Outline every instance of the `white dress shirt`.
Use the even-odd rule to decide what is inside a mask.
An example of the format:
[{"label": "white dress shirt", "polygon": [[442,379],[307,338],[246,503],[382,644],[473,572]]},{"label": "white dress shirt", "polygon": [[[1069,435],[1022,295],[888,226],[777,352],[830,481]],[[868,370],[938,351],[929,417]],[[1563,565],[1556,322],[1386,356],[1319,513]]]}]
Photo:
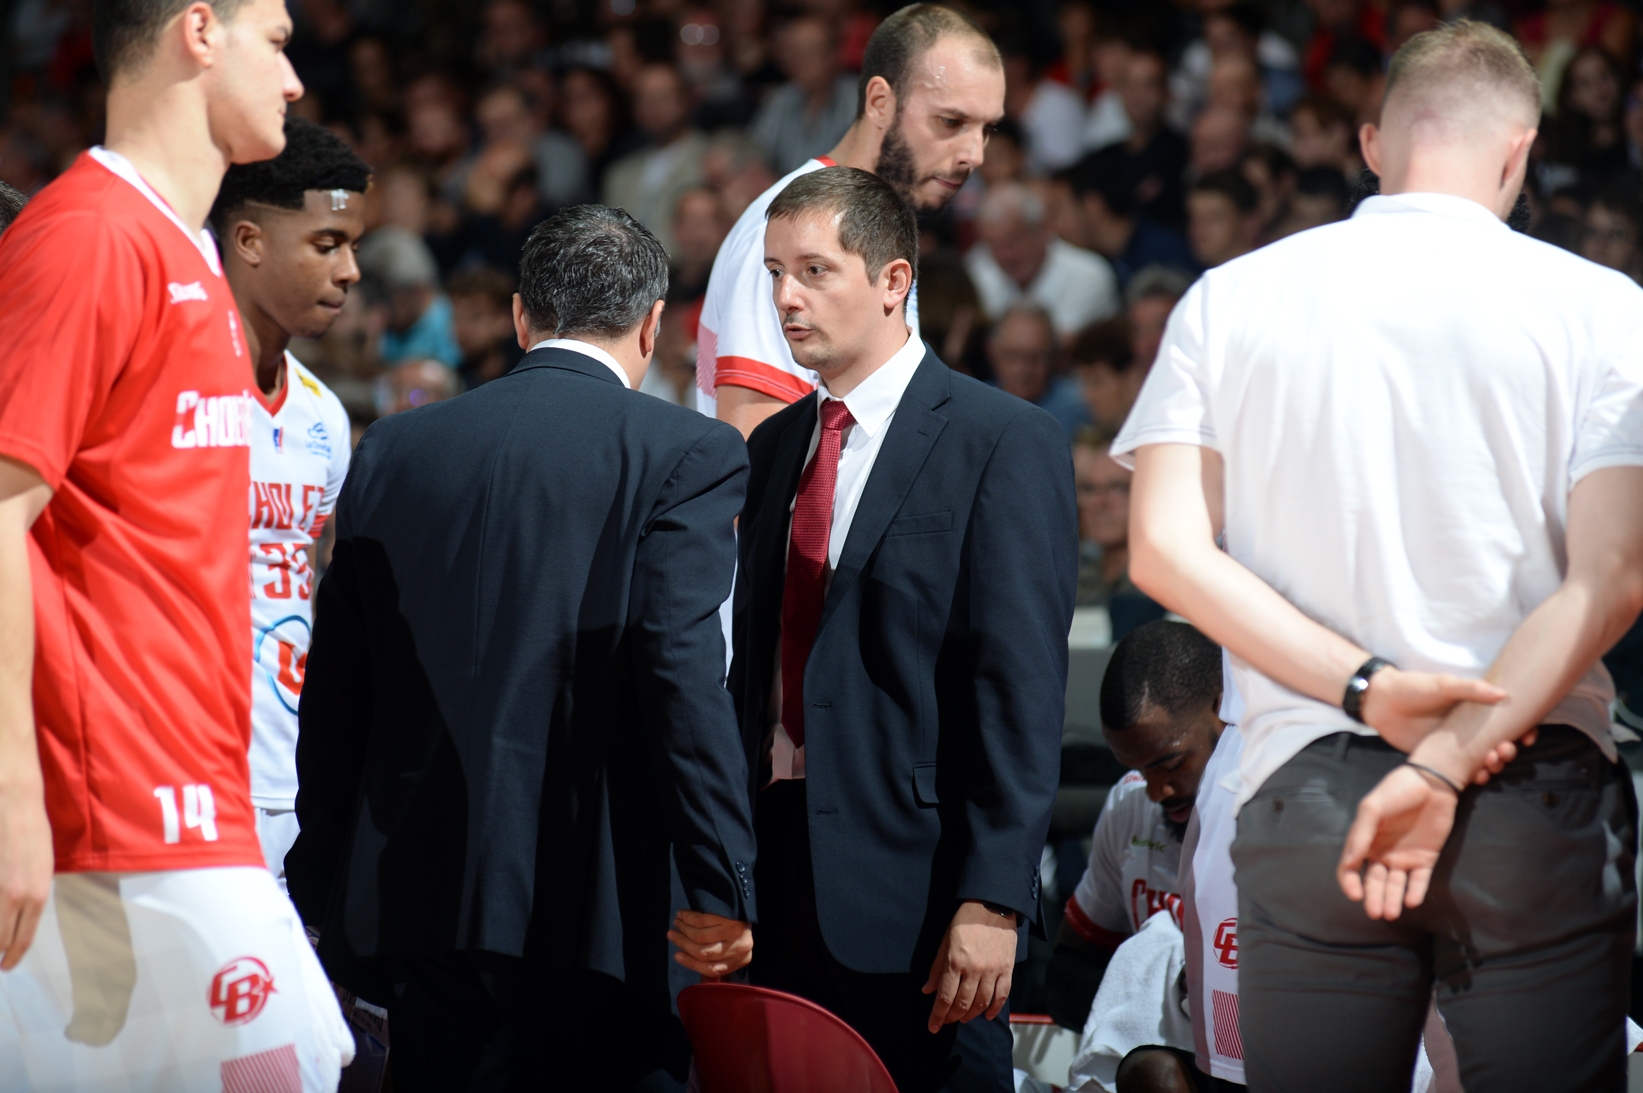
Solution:
[{"label": "white dress shirt", "polygon": [[[1458,196],[1424,193],[1369,197],[1349,220],[1300,233],[1206,272],[1173,310],[1156,362],[1111,452],[1123,463],[1138,446],[1167,443],[1207,446],[1223,456],[1226,550],[1310,618],[1405,669],[1481,677],[1525,618],[1560,586],[1567,565],[1564,547],[1570,488],[1599,468],[1643,465],[1643,292],[1629,278],[1507,228],[1492,211]],[[1312,741],[1339,731],[1374,734],[1331,702],[1294,692],[1233,655],[1233,683],[1245,702],[1241,802]],[[1612,760],[1610,675],[1598,662],[1543,719],[1586,731]]]},{"label": "white dress shirt", "polygon": [[565,349],[588,356],[604,364],[614,373],[625,388],[632,389],[631,383],[626,373],[614,357],[604,349],[576,338],[553,338],[543,340],[531,345],[527,352],[533,352],[539,349]]},{"label": "white dress shirt", "polygon": [[[835,487],[823,588],[829,587],[861,498],[899,402],[926,353],[923,341],[910,333],[904,345],[887,362],[844,397],[835,399],[827,390],[824,379],[818,390],[819,401],[842,401],[854,422],[842,431],[840,456]],[[804,748],[795,748],[780,722],[782,689],[779,643],[771,695],[771,719],[774,726],[770,743],[772,781],[804,778]],[[822,416],[818,413],[805,460],[807,466],[819,447]],[[796,494],[789,506],[790,514],[796,504]]]},{"label": "white dress shirt", "polygon": [[1116,276],[1106,258],[1053,237],[1048,243],[1041,269],[1024,291],[999,265],[985,242],[975,244],[963,260],[988,318],[996,321],[1013,306],[1025,299],[1046,309],[1057,336],[1068,337],[1092,323],[1117,315],[1121,302]]}]

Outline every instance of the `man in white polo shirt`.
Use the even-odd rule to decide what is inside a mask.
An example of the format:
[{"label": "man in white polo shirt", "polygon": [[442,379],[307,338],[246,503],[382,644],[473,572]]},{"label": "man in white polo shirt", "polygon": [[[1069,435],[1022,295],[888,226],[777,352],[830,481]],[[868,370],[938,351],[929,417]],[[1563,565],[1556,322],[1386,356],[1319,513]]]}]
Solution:
[{"label": "man in white polo shirt", "polygon": [[1240,1014],[1246,1077],[1253,1090],[1383,1090],[1406,1086],[1431,990],[1453,1037],[1466,1089],[1624,1089],[1623,1027],[1635,917],[1635,799],[1608,732],[1612,683],[1597,660],[1643,606],[1643,293],[1629,280],[1509,230],[1502,221],[1519,195],[1540,111],[1533,71],[1514,42],[1488,27],[1463,21],[1414,37],[1391,64],[1380,127],[1364,127],[1363,149],[1386,194],[1365,201],[1351,220],[1292,237],[1206,273],[1174,310],[1160,355],[1113,451],[1133,454],[1131,576],[1141,588],[1227,647],[1246,708],[1237,840]]}]

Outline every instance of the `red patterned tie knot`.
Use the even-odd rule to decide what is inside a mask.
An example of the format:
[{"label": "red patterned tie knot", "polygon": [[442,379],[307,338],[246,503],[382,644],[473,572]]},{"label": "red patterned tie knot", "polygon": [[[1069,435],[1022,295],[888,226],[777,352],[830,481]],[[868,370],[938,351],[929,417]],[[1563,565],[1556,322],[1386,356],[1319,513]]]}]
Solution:
[{"label": "red patterned tie knot", "polygon": [[840,431],[855,423],[845,403],[839,400],[829,399],[822,402],[820,406],[820,416],[822,428],[829,431]]}]

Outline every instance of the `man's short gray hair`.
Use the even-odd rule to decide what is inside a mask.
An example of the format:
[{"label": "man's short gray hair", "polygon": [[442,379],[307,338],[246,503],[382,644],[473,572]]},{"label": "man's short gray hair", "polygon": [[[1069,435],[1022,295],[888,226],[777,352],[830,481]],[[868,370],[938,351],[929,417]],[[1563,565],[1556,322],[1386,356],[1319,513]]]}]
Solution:
[{"label": "man's short gray hair", "polygon": [[624,210],[589,204],[565,209],[535,227],[525,245],[520,260],[520,295],[531,330],[555,337],[617,338],[633,330],[668,290],[668,262],[666,252],[654,235]]},{"label": "man's short gray hair", "polygon": [[1167,297],[1175,301],[1184,296],[1193,283],[1192,277],[1176,268],[1159,264],[1150,264],[1135,274],[1125,291],[1125,306],[1132,306],[1140,300],[1155,297]]}]

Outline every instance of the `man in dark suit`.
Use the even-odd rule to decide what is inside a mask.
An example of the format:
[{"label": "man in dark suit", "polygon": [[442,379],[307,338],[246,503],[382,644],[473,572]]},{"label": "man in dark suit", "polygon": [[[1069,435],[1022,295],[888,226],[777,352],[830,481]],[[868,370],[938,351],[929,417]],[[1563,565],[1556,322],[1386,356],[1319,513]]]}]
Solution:
[{"label": "man in dark suit", "polygon": [[[743,501],[748,459],[735,429],[635,391],[652,356],[667,283],[667,257],[653,236],[622,211],[587,205],[564,211],[535,230],[523,254],[514,322],[525,357],[509,375],[461,397],[380,420],[361,440],[340,502],[335,557],[321,585],[300,713],[297,814],[303,830],[286,863],[291,893],[333,977],[389,1008],[397,1089],[680,1089],[690,1053],[668,998],[668,936],[688,969],[719,976],[744,965],[751,947],[753,837],[745,755],[722,676],[725,652],[717,611],[732,582],[735,519]],[[669,934],[670,855],[690,907]]]},{"label": "man in dark suit", "polygon": [[770,205],[765,246],[777,309],[796,360],[821,374],[822,388],[762,423],[749,440],[752,473],[742,517],[731,678],[755,784],[761,914],[754,981],[810,997],[849,1021],[883,1057],[902,1092],[1013,1089],[1006,999],[1027,924],[1038,919],[1039,865],[1057,781],[1077,547],[1073,475],[1064,431],[1046,411],[951,371],[907,330],[902,305],[917,272],[917,228],[912,214],[883,180],[853,168],[827,168],[798,178]]}]

